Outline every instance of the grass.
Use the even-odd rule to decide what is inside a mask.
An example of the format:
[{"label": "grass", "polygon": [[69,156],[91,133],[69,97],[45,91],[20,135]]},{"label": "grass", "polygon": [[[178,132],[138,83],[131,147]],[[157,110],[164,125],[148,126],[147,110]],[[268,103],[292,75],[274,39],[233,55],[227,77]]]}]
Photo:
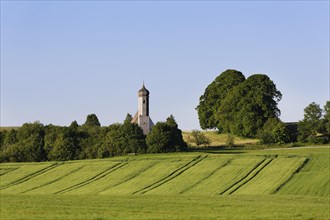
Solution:
[{"label": "grass", "polygon": [[330,158],[329,154],[330,148],[321,151],[310,149],[306,149],[304,153],[308,153],[310,150],[314,152],[309,156],[310,160],[299,172],[295,173],[292,179],[279,190],[278,194],[283,195],[304,195],[308,196],[329,197],[330,191]]},{"label": "grass", "polygon": [[5,174],[1,176],[0,186],[0,190],[1,189],[7,188],[14,185],[20,184],[50,169],[56,165],[56,163],[34,163],[28,164],[30,163],[25,163],[23,164],[3,164],[0,166],[0,170],[5,170]]},{"label": "grass", "polygon": [[247,169],[246,174],[240,176],[243,176],[241,177],[236,181],[236,177],[235,179],[235,182],[231,183],[231,185],[219,194],[224,195],[226,195],[236,193],[236,191],[247,184],[254,178],[259,174],[259,172],[263,170],[273,159],[274,158],[265,158],[263,159],[257,163],[253,164],[253,168],[252,166],[251,169]]},{"label": "grass", "polygon": [[8,163],[0,164],[0,219],[7,219],[189,219],[329,219],[330,207],[330,161],[330,147],[316,147],[314,148],[300,148],[268,150],[217,150],[202,152],[179,153],[118,157],[101,160],[71,161],[67,162],[24,163]]},{"label": "grass", "polygon": [[282,183],[284,184],[305,162],[308,159],[304,157],[289,158],[285,157],[280,157],[271,160],[269,164],[262,169],[252,180],[235,191],[235,194],[269,194],[276,193],[279,188],[280,188]]},{"label": "grass", "polygon": [[1,214],[1,219],[8,219],[12,220],[19,219],[83,219],[147,219],[329,219],[328,204],[329,200],[323,198],[319,198],[284,196],[275,196],[263,195],[258,197],[249,195],[213,196],[157,196],[153,195],[125,196],[116,196],[78,195],[74,196],[66,195],[45,195],[41,197],[38,195],[23,195],[19,194],[14,196],[10,195],[2,195],[1,200],[3,201],[0,208]]},{"label": "grass", "polygon": [[[217,146],[215,147],[221,146],[225,146],[228,136],[227,134],[220,134],[215,131],[203,131],[203,132],[208,139],[209,137],[210,142],[209,146]],[[248,145],[255,144],[259,142],[259,140],[255,139],[244,138],[236,136],[234,138],[234,144],[237,145]],[[187,131],[183,131],[182,134],[183,135],[183,139],[187,142],[189,146],[194,147],[196,147],[196,144],[189,141],[189,138],[188,138],[191,132]]]}]

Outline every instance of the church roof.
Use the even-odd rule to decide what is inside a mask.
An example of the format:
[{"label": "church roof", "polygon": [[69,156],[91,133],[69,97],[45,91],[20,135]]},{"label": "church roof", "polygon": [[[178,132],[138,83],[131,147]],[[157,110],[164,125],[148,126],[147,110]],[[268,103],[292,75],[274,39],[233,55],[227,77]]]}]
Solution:
[{"label": "church roof", "polygon": [[144,83],[142,87],[138,92],[139,97],[141,95],[148,95],[151,93],[145,88]]}]

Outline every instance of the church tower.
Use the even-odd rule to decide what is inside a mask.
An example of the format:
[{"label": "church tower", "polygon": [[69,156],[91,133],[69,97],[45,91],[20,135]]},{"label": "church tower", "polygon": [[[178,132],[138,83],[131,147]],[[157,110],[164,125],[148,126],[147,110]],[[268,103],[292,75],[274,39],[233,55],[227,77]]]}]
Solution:
[{"label": "church tower", "polygon": [[144,83],[142,87],[138,92],[138,112],[139,116],[149,116],[149,91],[145,88]]},{"label": "church tower", "polygon": [[150,92],[145,88],[144,84],[144,82],[142,87],[138,92],[138,112],[137,112],[132,120],[132,123],[138,123],[138,124],[142,129],[144,133],[144,134],[148,134],[150,131],[153,125],[153,123],[149,115],[149,96]]}]

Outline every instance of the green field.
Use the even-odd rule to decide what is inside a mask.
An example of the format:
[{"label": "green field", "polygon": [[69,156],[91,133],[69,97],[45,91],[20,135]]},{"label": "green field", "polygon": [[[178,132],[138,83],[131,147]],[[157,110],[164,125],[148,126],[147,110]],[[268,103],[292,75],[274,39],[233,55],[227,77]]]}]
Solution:
[{"label": "green field", "polygon": [[330,147],[314,147],[308,148],[261,150],[235,150],[148,155],[117,157],[109,159],[61,162],[27,163],[10,163],[0,164],[0,178],[1,208],[0,219],[184,219],[330,219]]},{"label": "green field", "polygon": [[[218,132],[214,131],[203,131],[203,134],[210,140],[210,144],[207,146],[217,146],[215,147],[223,146],[227,145],[228,134],[219,134]],[[234,136],[234,141],[235,145],[253,145],[259,142],[259,140],[255,139],[244,138],[236,136]],[[196,144],[192,142],[189,139],[190,134],[191,136],[191,132],[189,131],[183,131],[182,134],[184,141],[191,147],[196,147]]]}]

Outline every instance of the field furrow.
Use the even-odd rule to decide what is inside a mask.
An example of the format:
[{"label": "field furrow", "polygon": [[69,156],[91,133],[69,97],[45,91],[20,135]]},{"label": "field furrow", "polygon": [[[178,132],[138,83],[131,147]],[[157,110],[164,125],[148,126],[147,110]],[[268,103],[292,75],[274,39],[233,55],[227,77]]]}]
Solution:
[{"label": "field furrow", "polygon": [[1,177],[2,176],[17,169],[19,169],[19,167],[9,167],[7,168],[0,168],[0,179]]},{"label": "field furrow", "polygon": [[[23,167],[19,170],[23,173],[27,173],[26,172],[29,174],[22,176],[24,177],[15,180],[6,184],[4,184],[4,183],[8,182],[6,180],[10,179],[11,178],[6,175],[2,176],[1,179],[1,184],[2,184],[0,189],[3,190],[7,188],[12,187],[16,185],[21,184],[44,173],[45,173],[61,165],[62,164],[56,163],[52,163],[51,165],[47,164],[47,166],[42,166],[42,168],[37,170],[31,169],[35,171],[30,172],[32,173],[28,172],[32,170],[28,169],[24,169]],[[12,172],[8,174],[10,174],[15,173],[14,175],[16,176],[16,172]],[[25,168],[29,168],[28,166]]]},{"label": "field furrow", "polygon": [[47,180],[50,179],[50,180],[44,183],[43,184],[41,180],[39,183],[41,185],[37,185],[31,188],[24,191],[22,191],[22,193],[26,193],[34,191],[48,185],[56,182],[61,180],[65,178],[73,173],[77,172],[85,166],[80,166],[77,168],[72,170],[68,167],[67,166],[65,172],[61,173],[64,175],[58,177],[58,178],[53,179],[48,177]]},{"label": "field furrow", "polygon": [[274,158],[267,158],[262,161],[262,162],[258,164],[248,173],[245,176],[230,187],[219,194],[222,195],[226,195],[234,193],[236,191],[250,181],[255,177],[268,165],[272,162]]},{"label": "field furrow", "polygon": [[270,194],[273,192],[293,174],[304,162],[307,158],[301,158],[297,157],[293,158],[282,157],[278,157],[271,162],[268,166],[266,166],[252,179],[232,193],[237,194]]},{"label": "field furrow", "polygon": [[57,181],[59,181],[69,175],[75,172],[77,172],[81,169],[83,165],[82,164],[70,163],[62,163],[61,166],[58,166],[53,169],[47,171],[26,181],[22,182],[11,187],[3,190],[3,192],[8,193],[35,193],[39,190],[37,189],[44,187]]},{"label": "field furrow", "polygon": [[[136,189],[137,185],[132,185],[131,182],[136,182],[136,180],[140,180],[142,179],[138,177],[142,176],[144,173],[148,173],[147,171],[151,170],[154,167],[160,162],[158,161],[154,161],[154,162],[149,164],[149,165],[145,166],[138,172],[134,173],[130,176],[127,176],[127,178],[123,179],[115,184],[112,185],[112,187],[107,189],[100,192],[98,193],[101,194],[128,194],[135,189]],[[132,187],[133,188],[129,188],[128,185],[131,185]],[[141,180],[144,182],[147,180],[143,179]]]},{"label": "field furrow", "polygon": [[[46,176],[43,183],[50,182],[52,183],[48,184],[43,184],[43,186],[32,191],[26,193],[33,194],[55,194],[55,193],[66,189],[88,180],[110,169],[118,164],[118,162],[92,162],[88,163],[82,162],[73,162],[71,163],[66,163],[64,169],[66,166],[67,170],[66,171],[60,170],[56,173],[56,172],[52,175]],[[63,175],[66,177],[61,178]],[[55,179],[57,181],[51,181]],[[76,170],[76,172],[72,171]]]},{"label": "field furrow", "polygon": [[190,187],[187,187],[179,193],[181,194],[188,193],[189,195],[189,191],[201,184],[202,185],[204,181],[205,181],[212,176],[221,169],[229,164],[232,159],[233,158],[224,158],[224,160],[220,162],[221,161],[217,161],[217,164],[214,164],[213,171],[207,173],[197,181],[189,186]]},{"label": "field furrow", "polygon": [[217,154],[194,152],[190,153],[149,155],[119,157],[102,160],[32,163],[10,163],[0,164],[0,195],[20,195],[27,196],[40,195],[63,194],[58,196],[85,195],[91,196],[104,195],[125,196],[146,194],[150,196],[175,196],[182,195],[189,196],[244,195],[248,196],[277,194],[286,195],[305,195],[317,197],[327,197],[330,191],[329,170],[330,163],[326,153],[316,153],[309,150],[300,150],[304,153],[296,155],[294,150],[285,150],[281,151],[255,151],[250,153],[240,152]]},{"label": "field furrow", "polygon": [[200,183],[196,185],[188,191],[185,192],[185,194],[194,195],[217,195],[229,188],[233,186],[234,183],[239,181],[254,169],[260,163],[266,159],[262,156],[242,156],[238,157],[236,156],[232,156],[229,162],[224,164],[225,166],[218,167],[211,175],[206,175],[206,178]]},{"label": "field furrow", "polygon": [[158,163],[158,161],[152,160],[133,160],[129,161],[123,166],[111,172],[103,178],[92,182],[87,185],[85,185],[70,192],[67,192],[67,194],[107,194],[111,193],[113,187],[119,186],[124,183],[138,177],[142,173],[154,166]]},{"label": "field furrow", "polygon": [[167,176],[145,187],[139,190],[134,192],[133,194],[144,194],[149,192],[172,180],[177,177],[183,173],[187,170],[194,166],[201,161],[207,157],[207,156],[208,155],[204,156],[199,155],[192,160],[185,164],[185,165],[174,171]]},{"label": "field furrow", "polygon": [[291,173],[291,175],[274,190],[271,194],[274,194],[278,192],[283,187],[298,173],[299,173],[310,160],[309,158],[305,158],[303,162],[297,167],[295,171]]},{"label": "field furrow", "polygon": [[218,169],[219,166],[223,166],[229,159],[226,157],[217,158],[211,157],[207,157],[188,169],[168,182],[149,192],[155,194],[167,194],[172,195],[181,194],[193,188],[193,186],[199,183],[213,172]]},{"label": "field furrow", "polygon": [[[121,182],[120,184],[116,183],[115,185],[113,182],[112,187],[108,185],[108,189],[98,192],[101,194],[108,194],[106,195],[114,194],[121,195],[132,194],[137,191],[146,187],[153,183],[165,178],[171,173],[176,170],[180,168],[185,164],[186,164],[191,157],[183,157],[181,158],[175,158],[166,160],[157,158],[153,159],[156,163],[152,166],[142,172],[138,173],[134,178],[130,178],[129,180]],[[106,183],[107,185],[110,183]]]},{"label": "field furrow", "polygon": [[329,198],[330,190],[330,160],[329,154],[330,150],[328,148],[326,152],[320,152],[314,151],[313,153],[309,158],[308,163],[305,163],[303,167],[296,172],[294,174],[290,180],[277,191],[275,195],[279,194],[282,195],[296,195],[318,197],[322,197]]},{"label": "field furrow", "polygon": [[100,172],[88,179],[71,186],[67,188],[61,190],[57,192],[54,193],[56,194],[60,194],[69,192],[85,186],[91,183],[99,180],[103,178],[108,175],[115,170],[120,168],[126,165],[127,164],[115,164],[111,166],[106,168],[106,169],[101,172]]}]

